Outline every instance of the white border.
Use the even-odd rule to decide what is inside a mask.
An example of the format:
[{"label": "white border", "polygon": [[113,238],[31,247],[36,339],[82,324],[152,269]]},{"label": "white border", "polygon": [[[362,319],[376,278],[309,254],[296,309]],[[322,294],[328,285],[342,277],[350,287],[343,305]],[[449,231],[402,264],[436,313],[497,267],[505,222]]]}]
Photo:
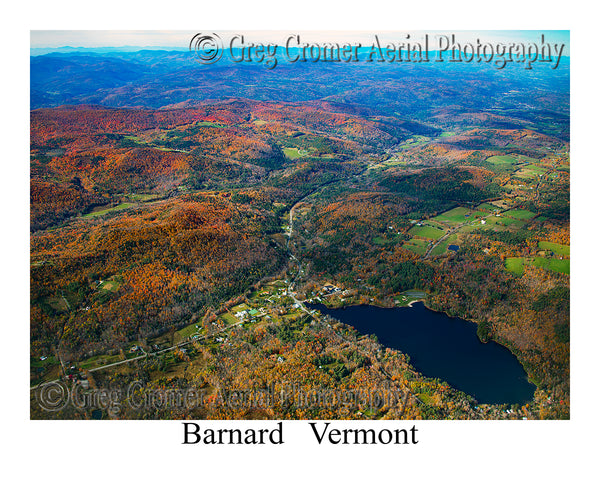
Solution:
[{"label": "white border", "polygon": [[[367,2],[363,3],[310,1],[224,3],[190,2],[186,4],[154,1],[129,3],[111,0],[93,3],[74,1],[34,2],[19,7],[16,15],[5,10],[3,88],[6,107],[2,116],[4,148],[3,200],[5,217],[2,239],[6,260],[2,280],[4,315],[2,409],[8,428],[3,432],[9,446],[4,457],[15,472],[47,478],[92,477],[147,478],[218,475],[230,479],[235,475],[297,478],[304,469],[319,470],[318,479],[333,474],[335,478],[414,475],[425,478],[486,476],[492,478],[566,478],[572,469],[596,471],[592,464],[596,452],[595,441],[585,434],[595,428],[597,388],[595,342],[598,332],[597,311],[590,308],[597,284],[597,240],[591,235],[595,220],[598,162],[594,142],[598,137],[597,115],[598,109],[595,26],[591,22],[594,13],[555,1],[531,4],[513,0],[487,4],[483,2]],[[28,151],[29,147],[28,82],[29,29],[108,29],[263,30],[438,30],[457,29],[570,29],[572,62],[572,330],[572,420],[559,422],[419,422],[420,442],[418,446],[355,447],[315,446],[306,422],[286,422],[284,427],[291,440],[282,447],[230,447],[180,446],[182,431],[179,422],[29,422],[28,317]]]}]

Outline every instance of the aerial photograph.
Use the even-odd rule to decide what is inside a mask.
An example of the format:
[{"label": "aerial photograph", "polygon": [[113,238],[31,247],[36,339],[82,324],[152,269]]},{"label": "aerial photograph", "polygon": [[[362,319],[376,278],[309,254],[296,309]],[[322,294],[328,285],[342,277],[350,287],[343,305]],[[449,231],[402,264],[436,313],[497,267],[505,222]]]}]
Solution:
[{"label": "aerial photograph", "polygon": [[30,419],[48,420],[570,420],[570,32],[562,30],[455,31],[160,31],[30,30],[29,323]]}]

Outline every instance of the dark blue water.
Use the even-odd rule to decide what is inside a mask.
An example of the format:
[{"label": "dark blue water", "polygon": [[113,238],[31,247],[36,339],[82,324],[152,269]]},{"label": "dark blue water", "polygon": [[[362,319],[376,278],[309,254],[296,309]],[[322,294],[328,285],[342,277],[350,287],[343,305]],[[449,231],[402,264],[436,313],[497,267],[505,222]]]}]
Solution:
[{"label": "dark blue water", "polygon": [[340,309],[329,309],[322,305],[311,305],[316,309],[346,324],[351,325],[362,334],[375,334],[382,345],[399,350],[411,357],[411,364],[419,371],[429,377],[439,378],[458,389],[470,394],[481,403],[510,404],[524,404],[532,401],[535,386],[527,381],[527,375],[515,356],[506,348],[494,342],[482,343],[476,335],[476,324],[427,309],[421,301],[409,307],[387,309],[370,306],[353,306]]},{"label": "dark blue water", "polygon": [[459,250],[460,247],[456,245],[449,245],[448,248],[448,250],[455,251],[455,252]]}]

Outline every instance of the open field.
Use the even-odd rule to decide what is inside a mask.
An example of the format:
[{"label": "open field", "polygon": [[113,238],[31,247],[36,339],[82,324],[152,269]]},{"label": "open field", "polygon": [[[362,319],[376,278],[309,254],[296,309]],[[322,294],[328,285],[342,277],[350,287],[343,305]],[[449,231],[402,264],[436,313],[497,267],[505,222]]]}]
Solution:
[{"label": "open field", "polygon": [[497,217],[495,216],[491,216],[486,219],[486,224],[510,227],[514,229],[518,229],[523,227],[526,223],[524,221],[518,220],[501,215],[501,216]]},{"label": "open field", "polygon": [[503,217],[504,216],[519,220],[528,220],[532,218],[536,215],[535,213],[527,210],[521,209],[514,209],[503,213]]},{"label": "open field", "polygon": [[519,276],[523,275],[525,265],[532,266],[565,274],[570,274],[570,259],[565,259],[561,260],[556,258],[532,257],[510,257],[505,260],[505,267],[511,272]]},{"label": "open field", "polygon": [[77,366],[83,370],[88,370],[119,361],[121,359],[120,355],[96,355],[98,356],[91,357],[84,360]]},{"label": "open field", "polygon": [[103,282],[102,283],[100,287],[101,289],[107,290],[111,292],[117,292],[119,288],[122,282],[123,281],[119,281],[119,279],[112,278],[108,280]]},{"label": "open field", "polygon": [[110,212],[123,210],[128,208],[134,205],[133,203],[126,203],[126,202],[118,205],[114,207],[99,210],[91,212],[87,214],[83,215],[83,217],[92,217],[104,215]]},{"label": "open field", "polygon": [[429,242],[414,238],[402,245],[403,249],[404,248],[420,255],[424,254],[429,246]]},{"label": "open field", "polygon": [[496,206],[490,203],[482,203],[476,207],[477,210],[481,210],[489,212],[492,212],[500,209]]},{"label": "open field", "polygon": [[514,175],[521,178],[530,178],[528,179],[536,178],[541,175],[545,173],[547,170],[543,168],[532,165],[523,168],[519,170]]},{"label": "open field", "polygon": [[448,230],[448,226],[440,222],[436,221],[432,219],[430,219],[423,222],[422,221],[422,225],[429,226],[447,231]]},{"label": "open field", "polygon": [[208,127],[225,128],[225,126],[214,122],[206,121],[200,121],[202,122],[198,122],[194,125],[199,126]]},{"label": "open field", "polygon": [[472,219],[480,217],[485,215],[481,212],[472,211],[467,208],[463,207],[456,207],[441,214],[437,216],[432,218],[432,220],[453,226],[463,223]]},{"label": "open field", "polygon": [[297,148],[291,148],[287,147],[289,148],[284,148],[283,151],[286,157],[290,159],[297,159],[306,155],[306,151],[301,151]]},{"label": "open field", "polygon": [[373,243],[376,245],[381,246],[392,245],[397,243],[398,242],[398,238],[387,238],[383,236],[378,236],[373,239]]},{"label": "open field", "polygon": [[544,241],[540,241],[538,245],[540,249],[545,250],[550,250],[556,255],[566,256],[570,256],[570,245],[562,245],[555,243]]},{"label": "open field", "polygon": [[395,157],[388,160],[387,160],[381,164],[374,165],[373,168],[380,168],[386,166],[392,166],[405,165],[407,164],[406,160],[400,159]]},{"label": "open field", "polygon": [[126,197],[135,202],[147,202],[158,199],[161,195],[153,194],[142,194],[132,193],[127,195],[128,196]]},{"label": "open field", "polygon": [[432,140],[428,137],[420,135],[415,135],[407,140],[401,145],[398,147],[401,149],[406,149],[416,147],[424,144]]},{"label": "open field", "polygon": [[176,332],[181,338],[186,338],[192,336],[196,334],[201,335],[203,334],[202,324],[200,323],[197,323],[187,326],[180,330]]},{"label": "open field", "polygon": [[226,313],[220,316],[220,318],[222,318],[225,324],[230,325],[235,323],[239,321],[239,320],[230,313]]},{"label": "open field", "polygon": [[444,254],[448,252],[448,246],[456,243],[457,236],[458,235],[454,234],[452,235],[451,235],[445,240],[435,247],[433,249],[431,253],[433,255],[440,255]]},{"label": "open field", "polygon": [[511,155],[504,155],[500,156],[493,156],[486,159],[486,161],[495,165],[511,165],[515,164],[519,162],[519,159]]},{"label": "open field", "polygon": [[431,226],[426,225],[424,226],[416,226],[410,229],[408,233],[413,236],[417,236],[436,240],[443,236],[446,233],[442,230]]},{"label": "open field", "polygon": [[239,304],[231,308],[231,310],[233,313],[237,313],[241,311],[249,309],[250,307],[244,303]]}]

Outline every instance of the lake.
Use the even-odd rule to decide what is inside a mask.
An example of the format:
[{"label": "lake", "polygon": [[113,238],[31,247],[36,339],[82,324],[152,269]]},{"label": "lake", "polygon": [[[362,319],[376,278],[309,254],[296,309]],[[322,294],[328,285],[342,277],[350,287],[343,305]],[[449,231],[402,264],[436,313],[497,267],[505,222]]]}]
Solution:
[{"label": "lake", "polygon": [[421,301],[408,307],[386,309],[372,306],[352,306],[340,309],[330,309],[320,304],[312,304],[311,307],[344,323],[352,326],[361,334],[375,334],[382,345],[398,350],[410,356],[412,365],[424,375],[440,379],[477,399],[480,403],[509,404],[525,404],[532,401],[535,385],[528,382],[526,372],[515,356],[505,347],[495,342],[482,343],[476,334],[477,324],[427,309]]}]

